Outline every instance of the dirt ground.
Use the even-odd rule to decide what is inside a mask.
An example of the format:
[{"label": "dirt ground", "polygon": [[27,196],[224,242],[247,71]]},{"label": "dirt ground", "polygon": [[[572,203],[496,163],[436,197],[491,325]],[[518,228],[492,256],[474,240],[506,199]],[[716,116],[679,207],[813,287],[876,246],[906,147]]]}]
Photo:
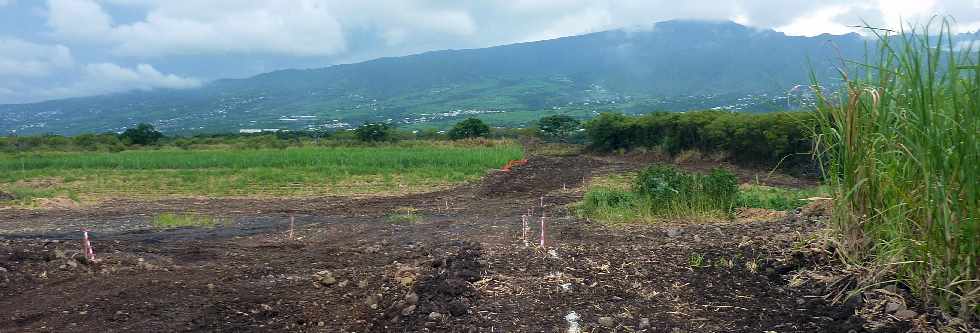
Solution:
[{"label": "dirt ground", "polygon": [[[912,327],[908,320],[873,326],[857,315],[863,302],[830,303],[823,285],[799,282],[800,270],[826,264],[796,251],[822,227],[803,213],[749,213],[736,221],[691,225],[606,226],[572,216],[567,206],[581,198],[581,184],[594,176],[639,168],[640,162],[587,156],[531,158],[528,164],[507,172],[494,172],[478,182],[443,191],[399,197],[287,199],[266,200],[189,198],[147,202],[119,199],[84,208],[45,210],[9,209],[0,212],[0,332],[231,331],[388,332],[571,332],[577,327],[579,332],[867,332],[905,332]],[[190,212],[225,217],[233,223],[214,229],[153,230],[148,221],[160,212]],[[92,263],[81,254],[80,228],[89,228],[97,259]],[[393,222],[390,214],[405,208],[417,209],[418,221]],[[531,211],[529,245],[522,238],[521,217]],[[541,215],[546,225],[546,249],[538,248]],[[295,215],[295,239],[288,239],[289,215]],[[781,177],[777,185],[798,185],[805,182]],[[743,179],[754,177],[751,173],[739,172]]]}]

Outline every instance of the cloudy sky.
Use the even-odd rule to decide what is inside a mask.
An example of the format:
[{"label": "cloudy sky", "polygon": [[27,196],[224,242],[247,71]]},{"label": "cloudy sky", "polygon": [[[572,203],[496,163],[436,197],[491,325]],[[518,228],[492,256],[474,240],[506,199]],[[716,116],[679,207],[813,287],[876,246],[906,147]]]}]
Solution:
[{"label": "cloudy sky", "polygon": [[980,30],[980,0],[719,0],[715,1],[637,0],[470,0],[115,0],[0,0],[0,103],[23,103],[59,98],[93,95],[134,89],[191,88],[217,78],[240,78],[283,68],[309,68],[440,49],[480,47],[553,38],[624,27],[643,26],[669,19],[730,20],[755,27],[775,29],[792,35],[841,34],[854,30],[847,27],[865,21],[878,26],[896,27],[903,19],[924,21],[933,15],[955,14],[959,31]]}]

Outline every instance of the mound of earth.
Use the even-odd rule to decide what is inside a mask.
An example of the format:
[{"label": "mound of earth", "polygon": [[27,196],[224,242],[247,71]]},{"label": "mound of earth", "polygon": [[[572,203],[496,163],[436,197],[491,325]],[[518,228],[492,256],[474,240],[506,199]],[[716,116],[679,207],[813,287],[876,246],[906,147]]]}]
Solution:
[{"label": "mound of earth", "polygon": [[598,168],[608,164],[608,162],[586,156],[558,157],[536,156],[529,159],[527,164],[514,167],[509,171],[501,171],[487,176],[476,193],[481,196],[494,197],[511,196],[515,194],[541,194],[565,187],[570,188],[578,186]]}]

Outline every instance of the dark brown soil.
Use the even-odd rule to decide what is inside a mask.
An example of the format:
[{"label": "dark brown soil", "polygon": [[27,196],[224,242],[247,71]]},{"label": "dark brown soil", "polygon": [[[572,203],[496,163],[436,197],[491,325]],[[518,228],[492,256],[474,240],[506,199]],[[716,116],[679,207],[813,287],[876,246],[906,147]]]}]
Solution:
[{"label": "dark brown soil", "polygon": [[[609,227],[573,217],[566,206],[580,198],[582,181],[598,174],[634,169],[642,164],[606,158],[578,157],[537,157],[508,173],[496,172],[480,182],[445,191],[400,197],[358,199],[336,198],[263,200],[245,199],[176,199],[153,202],[118,200],[91,208],[47,211],[9,210],[0,213],[0,332],[27,331],[298,331],[331,332],[567,332],[569,324],[565,317],[574,312],[582,332],[832,332],[867,331],[853,304],[834,305],[825,300],[819,286],[790,284],[796,271],[814,263],[789,255],[793,246],[821,227],[808,218],[778,218],[740,223]],[[226,216],[234,223],[215,229],[152,230],[147,223],[153,214],[166,211],[188,211]],[[521,237],[521,214],[546,215],[548,249],[525,245]],[[90,227],[97,260],[91,263],[80,254],[80,227]],[[387,216],[400,207],[415,207],[423,217],[417,222],[392,222]],[[296,240],[286,239],[289,214],[296,214]],[[540,230],[537,218],[532,223],[533,245]]]}]

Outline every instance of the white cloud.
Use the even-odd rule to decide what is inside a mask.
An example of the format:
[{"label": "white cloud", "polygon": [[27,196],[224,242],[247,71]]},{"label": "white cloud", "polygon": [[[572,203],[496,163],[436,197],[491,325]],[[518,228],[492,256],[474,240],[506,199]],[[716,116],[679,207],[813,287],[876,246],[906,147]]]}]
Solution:
[{"label": "white cloud", "polygon": [[156,88],[163,88],[180,89],[198,87],[202,83],[198,80],[189,78],[185,78],[172,74],[163,74],[148,64],[139,64],[133,69],[126,68],[112,63],[99,63],[85,65],[83,79],[90,82],[103,82],[100,89],[115,91],[126,89],[131,89],[148,90]]},{"label": "white cloud", "polygon": [[[132,68],[123,67],[113,63],[97,63],[81,66],[70,66],[61,68],[62,72],[72,77],[67,83],[58,85],[39,85],[31,81],[43,79],[43,77],[13,76],[0,80],[0,103],[20,103],[121,92],[134,90],[171,89],[183,89],[199,87],[204,83],[198,79],[162,73],[149,64],[140,64]],[[0,60],[0,70],[4,65]],[[4,73],[0,72],[0,77],[4,77]]]},{"label": "white cloud", "polygon": [[86,0],[48,0],[47,24],[52,28],[56,36],[67,39],[93,41],[104,40],[108,35],[112,21],[111,17],[103,11],[100,5],[92,1]]},{"label": "white cloud", "polygon": [[48,23],[56,36],[71,41],[102,41],[113,45],[113,52],[120,55],[137,56],[161,56],[179,54],[206,54],[251,53],[311,56],[328,55],[343,51],[346,43],[340,25],[328,9],[324,1],[310,0],[284,1],[193,1],[179,0],[160,2],[115,0],[116,5],[149,6],[144,19],[131,23],[115,24],[100,4],[92,0],[48,0]]},{"label": "white cloud", "polygon": [[47,45],[37,44],[14,38],[8,38],[0,37],[0,78],[16,76],[21,77],[39,77],[46,76],[57,70],[73,66],[74,61],[69,48],[62,45]]},{"label": "white cloud", "polygon": [[134,68],[127,68],[111,63],[97,63],[83,66],[80,70],[80,77],[72,83],[66,85],[26,92],[38,100],[87,96],[137,90],[150,90],[159,88],[174,89],[182,89],[198,87],[202,84],[200,80],[182,77],[172,74],[163,74],[150,65],[141,63]]}]

